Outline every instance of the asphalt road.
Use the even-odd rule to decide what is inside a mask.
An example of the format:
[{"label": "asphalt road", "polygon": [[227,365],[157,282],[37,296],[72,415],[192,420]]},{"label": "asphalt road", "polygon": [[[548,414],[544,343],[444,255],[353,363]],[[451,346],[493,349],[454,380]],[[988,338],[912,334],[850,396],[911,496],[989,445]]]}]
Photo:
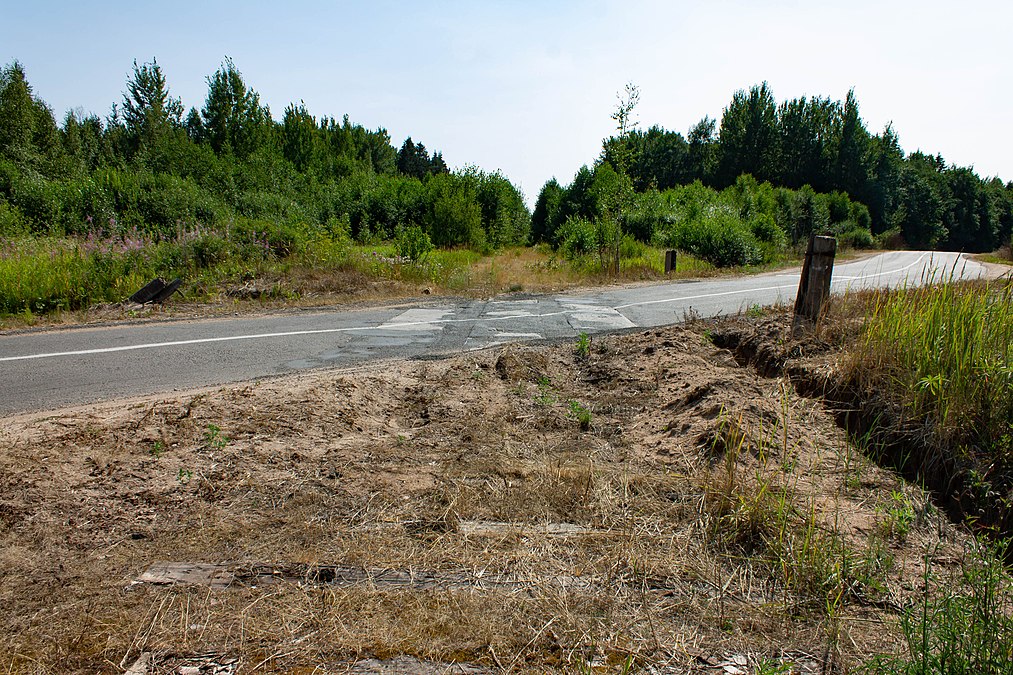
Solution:
[{"label": "asphalt road", "polygon": [[[591,334],[681,322],[690,313],[704,317],[734,313],[752,306],[794,302],[800,275],[796,270],[752,276],[606,288],[582,293],[530,296],[511,295],[485,300],[434,300],[414,305],[371,309],[286,312],[271,315],[20,332],[0,335],[0,414],[47,410],[104,400],[223,384],[318,368],[347,367],[370,361],[455,353],[516,341],[571,338],[585,332]],[[929,275],[972,278],[985,274],[982,265],[952,253],[892,252],[835,266],[832,290],[918,284]]]}]

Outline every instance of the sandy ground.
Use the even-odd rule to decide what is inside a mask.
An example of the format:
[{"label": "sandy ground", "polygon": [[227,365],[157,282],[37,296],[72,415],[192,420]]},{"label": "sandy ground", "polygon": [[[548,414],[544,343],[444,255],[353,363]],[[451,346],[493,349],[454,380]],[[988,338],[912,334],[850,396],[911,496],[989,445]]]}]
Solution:
[{"label": "sandy ground", "polygon": [[916,489],[868,462],[816,401],[799,397],[786,379],[762,377],[708,341],[711,324],[699,324],[594,339],[583,354],[575,344],[509,346],[440,360],[380,364],[352,372],[323,372],[187,393],[0,420],[0,667],[11,672],[210,673],[297,672],[748,672],[778,664],[803,673],[834,672],[900,646],[897,610],[921,588],[926,551],[936,571],[956,568],[965,540]]}]

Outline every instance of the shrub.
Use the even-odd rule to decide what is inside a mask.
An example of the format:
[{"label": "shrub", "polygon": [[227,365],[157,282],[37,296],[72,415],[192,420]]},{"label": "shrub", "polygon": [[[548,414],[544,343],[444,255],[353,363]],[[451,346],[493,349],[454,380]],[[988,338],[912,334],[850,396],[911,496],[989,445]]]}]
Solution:
[{"label": "shrub", "polygon": [[12,237],[27,236],[29,229],[23,215],[17,207],[8,203],[0,197],[0,237]]},{"label": "shrub", "polygon": [[593,223],[585,218],[570,216],[556,231],[558,249],[562,252],[564,257],[570,260],[589,254],[595,250],[595,228]]},{"label": "shrub", "polygon": [[434,243],[446,247],[465,245],[477,250],[484,250],[486,246],[486,239],[482,224],[482,213],[474,190],[466,182],[451,174],[441,174],[429,179],[430,196],[432,200],[432,205],[427,218],[427,229]]},{"label": "shrub", "polygon": [[901,622],[907,645],[907,655],[892,657],[877,657],[865,666],[866,672],[887,675],[1007,674],[1013,672],[1013,620],[1007,611],[1013,598],[1013,586],[1001,560],[1006,549],[1001,545],[996,552],[985,548],[972,552],[971,560],[964,564],[961,577],[942,584],[936,596],[929,597],[929,573],[925,575],[925,595],[904,612]]},{"label": "shrub", "polygon": [[846,193],[836,191],[831,193],[820,196],[820,200],[823,204],[828,216],[830,223],[841,223],[849,218],[851,206],[851,201]]},{"label": "shrub", "polygon": [[864,229],[857,226],[852,226],[846,231],[839,235],[838,239],[840,246],[858,249],[869,249],[875,247],[875,240],[872,234],[868,229]]},{"label": "shrub", "polygon": [[11,200],[18,208],[34,233],[43,234],[57,231],[60,223],[61,203],[58,187],[38,176],[33,177],[21,176],[14,181]]},{"label": "shrub", "polygon": [[228,258],[230,251],[229,243],[222,237],[215,233],[205,233],[197,236],[187,242],[186,249],[198,269],[209,269],[222,262]]},{"label": "shrub", "polygon": [[719,267],[754,265],[763,262],[763,253],[759,243],[752,233],[734,216],[724,213],[717,213],[710,217],[680,224],[669,230],[665,243],[669,246],[686,251]]},{"label": "shrub", "polygon": [[434,247],[429,235],[416,225],[411,225],[407,227],[398,227],[395,236],[394,245],[397,255],[413,264],[418,264],[424,261]]}]

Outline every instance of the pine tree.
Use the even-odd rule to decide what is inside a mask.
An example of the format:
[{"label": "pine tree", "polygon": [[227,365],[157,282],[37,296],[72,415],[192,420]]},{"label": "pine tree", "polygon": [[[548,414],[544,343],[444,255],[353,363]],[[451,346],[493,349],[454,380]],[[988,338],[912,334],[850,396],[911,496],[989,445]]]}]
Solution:
[{"label": "pine tree", "polygon": [[125,127],[129,151],[133,152],[152,147],[158,139],[170,130],[181,128],[183,109],[179,99],[172,98],[169,94],[165,77],[155,59],[150,63],[146,63],[140,66],[134,60],[132,74],[127,83],[127,90],[123,95],[122,119]]}]

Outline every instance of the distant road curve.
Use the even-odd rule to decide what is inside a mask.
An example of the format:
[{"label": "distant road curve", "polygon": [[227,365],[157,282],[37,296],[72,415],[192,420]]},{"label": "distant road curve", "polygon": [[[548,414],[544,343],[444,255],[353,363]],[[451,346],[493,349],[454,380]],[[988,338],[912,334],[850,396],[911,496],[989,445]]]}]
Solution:
[{"label": "distant road curve", "polygon": [[[21,332],[0,335],[0,415],[39,411],[118,398],[225,384],[315,368],[346,367],[372,361],[462,352],[515,341],[568,338],[585,331],[589,334],[678,323],[689,313],[705,317],[734,313],[749,306],[793,302],[798,286],[799,270],[748,276],[615,287],[553,295],[507,295],[487,300],[438,299],[409,306],[346,310],[338,309],[256,316]],[[929,277],[975,278],[986,274],[986,267],[957,253],[889,252],[835,266],[833,291],[916,284]]]}]

